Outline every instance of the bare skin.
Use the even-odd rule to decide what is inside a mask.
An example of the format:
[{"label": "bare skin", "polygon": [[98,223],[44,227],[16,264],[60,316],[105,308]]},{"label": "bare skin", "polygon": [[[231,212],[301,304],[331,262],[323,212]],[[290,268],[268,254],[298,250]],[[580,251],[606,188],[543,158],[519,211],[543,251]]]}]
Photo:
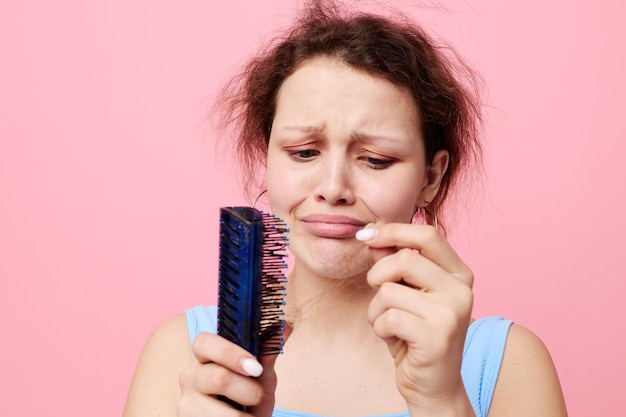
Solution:
[{"label": "bare skin", "polygon": [[[409,224],[415,206],[424,206],[436,196],[448,162],[447,151],[437,152],[431,161],[426,161],[420,131],[419,110],[408,93],[394,85],[328,58],[317,58],[300,67],[284,83],[278,93],[276,113],[268,149],[267,172],[268,195],[272,211],[288,223],[295,266],[288,283],[287,316],[292,327],[282,356],[261,358],[264,371],[258,378],[243,366],[254,357],[216,335],[200,334],[190,348],[184,317],[175,317],[159,327],[147,342],[132,384],[124,415],[128,417],[167,416],[243,416],[215,397],[221,394],[250,407],[252,416],[269,417],[274,407],[306,413],[338,416],[383,415],[409,411],[411,416],[474,416],[460,373],[465,335],[471,322],[473,274],[442,235],[432,226]],[[566,411],[556,372],[546,348],[532,332],[513,324],[508,339],[489,417],[566,416]]]}]

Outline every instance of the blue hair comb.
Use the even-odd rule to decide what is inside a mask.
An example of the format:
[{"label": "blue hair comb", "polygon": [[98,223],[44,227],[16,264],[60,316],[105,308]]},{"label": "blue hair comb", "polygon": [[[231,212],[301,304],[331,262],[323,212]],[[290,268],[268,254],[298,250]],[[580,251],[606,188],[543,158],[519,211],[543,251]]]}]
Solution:
[{"label": "blue hair comb", "polygon": [[[284,327],[283,309],[285,292],[284,284],[286,280],[284,273],[288,230],[285,223],[277,217],[250,207],[222,207],[220,211],[220,234],[217,333],[221,336],[242,347],[255,356],[279,354],[285,341],[281,338]],[[244,407],[226,399],[220,398],[238,409],[246,411]]]}]

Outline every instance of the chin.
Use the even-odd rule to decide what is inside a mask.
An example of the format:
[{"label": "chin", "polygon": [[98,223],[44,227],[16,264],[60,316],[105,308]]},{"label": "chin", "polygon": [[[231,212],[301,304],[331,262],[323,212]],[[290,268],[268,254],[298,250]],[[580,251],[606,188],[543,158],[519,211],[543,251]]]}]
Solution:
[{"label": "chin", "polygon": [[374,262],[369,249],[359,242],[352,240],[342,240],[324,239],[330,242],[318,241],[308,245],[292,245],[291,250],[298,262],[300,264],[318,276],[334,279],[342,279],[364,275],[370,269]]}]

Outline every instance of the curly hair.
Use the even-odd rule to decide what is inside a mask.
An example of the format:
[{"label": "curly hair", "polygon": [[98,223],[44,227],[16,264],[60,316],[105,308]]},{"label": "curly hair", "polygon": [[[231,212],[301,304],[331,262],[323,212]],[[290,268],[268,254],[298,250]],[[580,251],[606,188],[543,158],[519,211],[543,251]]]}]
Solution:
[{"label": "curly hair", "polygon": [[422,136],[425,142],[426,160],[430,162],[437,151],[446,149],[450,155],[448,168],[437,196],[426,209],[426,222],[434,223],[434,213],[441,208],[448,195],[463,173],[474,163],[480,164],[482,154],[478,133],[481,122],[481,104],[479,98],[479,78],[458,56],[450,47],[437,44],[424,30],[408,19],[400,17],[391,18],[364,12],[346,10],[331,0],[314,0],[308,2],[291,27],[281,36],[274,39],[267,47],[249,61],[242,72],[233,78],[221,91],[217,104],[221,109],[221,126],[229,126],[235,131],[235,148],[246,177],[246,190],[249,194],[255,182],[254,174],[259,167],[264,165],[275,112],[277,93],[285,79],[308,60],[322,56],[337,59],[355,68],[385,79],[411,93],[421,113]]}]

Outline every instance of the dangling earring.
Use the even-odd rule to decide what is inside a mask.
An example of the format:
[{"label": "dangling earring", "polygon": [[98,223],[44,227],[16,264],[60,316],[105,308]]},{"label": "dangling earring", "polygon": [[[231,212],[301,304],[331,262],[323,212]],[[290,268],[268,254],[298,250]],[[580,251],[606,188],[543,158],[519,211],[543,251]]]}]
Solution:
[{"label": "dangling earring", "polygon": [[260,192],[252,203],[251,208],[255,208],[255,206],[260,198],[267,192],[267,189],[265,189]]},{"label": "dangling earring", "polygon": [[424,208],[424,210],[427,220],[429,215],[433,218],[433,225],[438,232],[438,221],[437,214],[435,210],[430,208],[430,202],[426,202],[427,204]]},{"label": "dangling earring", "polygon": [[421,217],[421,207],[415,204],[411,219],[410,220],[410,224],[418,224],[417,219],[419,217]]},{"label": "dangling earring", "polygon": [[424,223],[429,224],[429,217],[432,217],[433,221],[433,225],[438,232],[438,221],[437,214],[435,210],[430,208],[431,202],[426,201],[425,206],[421,207],[422,206],[416,206],[413,219],[412,220],[412,224],[415,216],[418,212],[424,219]]},{"label": "dangling earring", "polygon": [[435,230],[438,231],[438,221],[437,214],[435,210],[432,210],[432,214],[434,223]]},{"label": "dangling earring", "polygon": [[425,206],[420,206],[416,205],[414,208],[413,214],[410,223],[413,224],[428,224],[428,215],[427,210]]}]

